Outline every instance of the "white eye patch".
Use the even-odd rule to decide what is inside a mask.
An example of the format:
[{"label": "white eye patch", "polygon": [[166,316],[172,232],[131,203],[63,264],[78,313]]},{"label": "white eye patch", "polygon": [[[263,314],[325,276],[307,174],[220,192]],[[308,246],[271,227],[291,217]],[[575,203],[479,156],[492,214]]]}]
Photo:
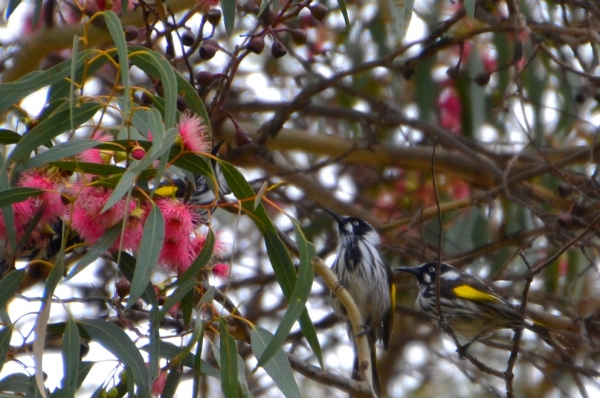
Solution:
[{"label": "white eye patch", "polygon": [[423,279],[425,283],[429,283],[431,282],[431,278],[429,274],[424,274],[423,277]]},{"label": "white eye patch", "polygon": [[459,278],[460,276],[460,274],[458,272],[454,271],[451,271],[444,273],[442,276],[443,279],[450,280],[455,280]]}]

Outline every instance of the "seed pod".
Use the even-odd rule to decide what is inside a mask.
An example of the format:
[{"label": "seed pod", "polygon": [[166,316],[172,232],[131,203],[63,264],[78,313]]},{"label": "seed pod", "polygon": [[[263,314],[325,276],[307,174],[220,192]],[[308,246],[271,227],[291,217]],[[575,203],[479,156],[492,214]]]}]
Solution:
[{"label": "seed pod", "polygon": [[272,45],[271,50],[271,52],[274,58],[280,58],[286,55],[287,51],[282,43],[277,40],[275,40]]},{"label": "seed pod", "polygon": [[452,79],[454,80],[458,79],[460,70],[458,64],[457,66],[453,66],[448,68],[446,71],[447,76]]},{"label": "seed pod", "polygon": [[124,31],[125,39],[128,42],[132,41],[138,38],[139,34],[139,30],[137,27],[133,26],[127,26]]},{"label": "seed pod", "polygon": [[558,185],[557,190],[558,192],[561,197],[567,197],[571,194],[572,194],[574,190],[573,189],[571,185],[566,183],[562,183]]},{"label": "seed pod", "polygon": [[220,47],[217,41],[213,39],[206,39],[203,43],[199,50],[199,54],[201,59],[205,60],[209,60],[213,58],[218,50],[220,49]]},{"label": "seed pod", "polygon": [[479,73],[474,79],[477,84],[481,86],[484,86],[488,84],[490,79],[490,74],[486,72],[481,72],[483,73]]},{"label": "seed pod", "polygon": [[255,36],[249,41],[247,46],[248,50],[256,54],[260,54],[263,50],[265,45],[264,36]]},{"label": "seed pod", "polygon": [[206,71],[202,71],[198,72],[195,78],[196,78],[196,82],[201,86],[205,87],[210,85],[214,80],[216,76],[216,74]]},{"label": "seed pod", "polygon": [[302,45],[306,43],[307,39],[307,33],[305,30],[299,29],[291,29],[287,31],[290,33],[290,34],[293,41],[296,45]]},{"label": "seed pod", "polygon": [[241,146],[249,144],[252,140],[249,136],[248,132],[242,128],[238,125],[236,125],[234,136],[234,141],[237,146]]},{"label": "seed pod", "polygon": [[309,8],[309,9],[312,15],[316,20],[321,21],[324,19],[328,12],[328,8],[325,5],[321,4],[317,4],[315,5]]},{"label": "seed pod", "polygon": [[184,46],[189,47],[193,45],[195,41],[196,38],[194,34],[193,33],[186,30],[181,35],[181,42]]},{"label": "seed pod", "polygon": [[220,20],[221,20],[222,14],[221,10],[217,8],[212,8],[207,12],[206,16],[208,21],[213,27],[219,24]]}]

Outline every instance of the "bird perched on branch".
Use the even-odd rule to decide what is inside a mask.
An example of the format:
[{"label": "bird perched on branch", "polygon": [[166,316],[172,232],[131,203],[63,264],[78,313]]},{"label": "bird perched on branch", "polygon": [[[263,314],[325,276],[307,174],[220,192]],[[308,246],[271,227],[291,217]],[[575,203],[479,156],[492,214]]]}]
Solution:
[{"label": "bird perched on branch", "polygon": [[541,336],[549,345],[564,348],[569,346],[563,337],[538,322],[532,320],[518,312],[505,300],[479,279],[445,263],[440,264],[440,279],[439,288],[440,306],[437,303],[436,262],[429,262],[416,267],[403,267],[395,268],[394,272],[399,271],[413,274],[417,279],[420,288],[420,292],[416,304],[424,312],[437,324],[440,320],[439,311],[440,307],[446,324],[451,327],[461,345],[457,350],[460,356],[464,357],[469,346],[478,339],[504,328],[525,328]]},{"label": "bird perched on branch", "polygon": [[[328,209],[324,209],[337,221],[339,238],[336,257],[332,270],[339,280],[342,287],[346,289],[358,307],[362,320],[362,326],[368,339],[370,349],[373,389],[376,395],[380,396],[380,388],[377,368],[375,342],[382,340],[384,348],[387,352],[392,332],[395,302],[395,289],[392,283],[392,273],[391,268],[379,250],[380,237],[370,224],[361,219],[353,217],[343,217]],[[349,338],[353,343],[355,352],[352,377],[358,380],[359,372],[358,354],[354,340],[355,337],[346,310],[338,299],[333,297],[333,308],[337,315],[346,322]]]}]

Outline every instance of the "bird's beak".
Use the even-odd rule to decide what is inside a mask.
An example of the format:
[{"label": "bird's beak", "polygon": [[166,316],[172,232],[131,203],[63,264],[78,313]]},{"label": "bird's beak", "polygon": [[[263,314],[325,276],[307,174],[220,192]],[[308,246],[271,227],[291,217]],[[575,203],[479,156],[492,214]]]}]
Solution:
[{"label": "bird's beak", "polygon": [[341,225],[343,223],[344,219],[344,218],[332,210],[328,208],[324,208],[323,210],[324,210],[332,216],[337,222],[337,223]]},{"label": "bird's beak", "polygon": [[393,269],[393,272],[405,272],[410,273],[416,276],[420,275],[419,274],[419,268],[417,267],[398,267]]}]

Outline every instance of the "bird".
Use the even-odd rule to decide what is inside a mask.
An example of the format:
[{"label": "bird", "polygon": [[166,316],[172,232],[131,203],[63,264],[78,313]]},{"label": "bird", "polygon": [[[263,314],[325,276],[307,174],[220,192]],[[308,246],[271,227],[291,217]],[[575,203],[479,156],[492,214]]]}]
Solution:
[{"label": "bird", "polygon": [[[525,328],[539,335],[551,346],[557,346],[563,349],[569,346],[562,336],[538,322],[534,321],[518,312],[503,298],[495,292],[483,281],[446,263],[440,263],[440,278],[439,289],[440,305],[444,320],[454,333],[460,345],[457,350],[461,358],[465,358],[467,350],[473,342],[500,329]],[[419,285],[420,290],[416,305],[435,323],[439,324],[440,319],[437,301],[436,262],[428,262],[416,267],[395,267],[394,272],[406,272],[415,276]]]},{"label": "bird", "polygon": [[[372,376],[372,387],[376,395],[380,397],[380,385],[377,367],[375,342],[381,340],[386,351],[389,347],[394,321],[395,295],[395,288],[392,282],[392,269],[380,251],[380,236],[369,223],[362,219],[354,217],[343,217],[329,209],[324,209],[337,221],[338,231],[338,242],[335,260],[331,269],[340,281],[340,285],[346,289],[356,304],[361,315],[364,332],[367,336],[370,349]],[[337,298],[333,296],[333,304],[334,312],[346,323],[348,335],[354,346],[354,357],[352,378],[358,380],[359,376],[358,354],[355,342],[355,337],[346,310]]]}]

